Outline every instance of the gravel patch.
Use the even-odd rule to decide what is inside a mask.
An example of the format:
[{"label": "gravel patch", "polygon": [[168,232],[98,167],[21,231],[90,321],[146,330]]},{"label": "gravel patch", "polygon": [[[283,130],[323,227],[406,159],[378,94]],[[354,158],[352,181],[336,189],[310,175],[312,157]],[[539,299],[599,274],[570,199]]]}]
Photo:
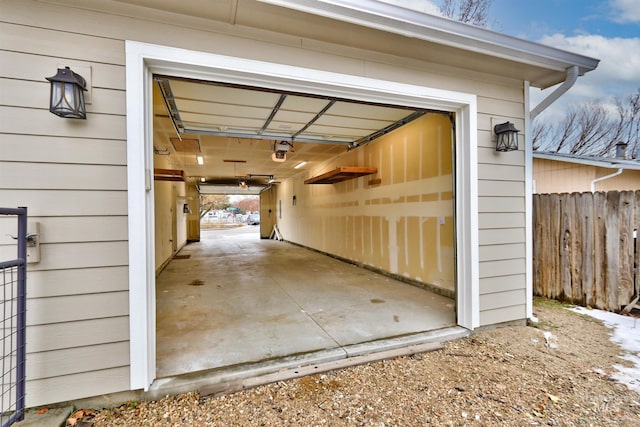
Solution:
[{"label": "gravel patch", "polygon": [[640,426],[640,395],[611,379],[614,364],[623,364],[618,347],[609,340],[609,330],[596,320],[576,314],[551,301],[537,300],[534,312],[541,322],[533,326],[510,326],[480,333],[464,339],[446,343],[444,349],[271,384],[223,396],[201,396],[196,392],[167,397],[158,401],[132,402],[119,407],[87,412],[76,424],[86,426],[385,426],[490,426],[497,425],[520,426],[536,425],[563,426]]}]

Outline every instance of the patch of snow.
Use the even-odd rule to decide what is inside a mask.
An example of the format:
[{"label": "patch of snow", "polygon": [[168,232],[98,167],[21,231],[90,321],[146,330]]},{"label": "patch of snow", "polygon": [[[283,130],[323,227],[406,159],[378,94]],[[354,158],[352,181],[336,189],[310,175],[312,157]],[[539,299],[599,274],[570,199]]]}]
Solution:
[{"label": "patch of snow", "polygon": [[548,348],[557,349],[558,347],[557,337],[550,332],[546,331],[543,333],[545,340],[545,344]]},{"label": "patch of snow", "polygon": [[571,311],[589,316],[603,321],[604,325],[613,330],[611,341],[619,345],[624,352],[623,360],[627,360],[633,364],[633,367],[618,365],[613,366],[619,371],[613,374],[612,378],[628,386],[627,387],[640,393],[640,319],[596,309],[589,309],[582,307],[570,308]]}]

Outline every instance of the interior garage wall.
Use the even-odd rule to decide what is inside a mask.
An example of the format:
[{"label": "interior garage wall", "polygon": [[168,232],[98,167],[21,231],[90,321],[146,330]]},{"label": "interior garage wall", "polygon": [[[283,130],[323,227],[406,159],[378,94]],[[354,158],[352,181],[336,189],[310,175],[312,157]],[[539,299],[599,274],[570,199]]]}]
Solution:
[{"label": "interior garage wall", "polygon": [[186,185],[182,182],[156,181],[154,185],[155,205],[155,263],[157,272],[171,259],[175,252],[179,250],[186,244],[187,230],[187,214],[183,212],[182,207],[186,200],[184,189]]},{"label": "interior garage wall", "polygon": [[[183,211],[183,205],[189,202],[186,192],[186,183],[181,181],[168,181],[154,180],[155,238],[155,264],[157,273],[169,262],[174,254],[186,244],[187,238],[187,226],[188,214]],[[167,156],[154,155],[154,168],[169,169],[170,165],[167,161]]]},{"label": "interior garage wall", "polygon": [[273,231],[273,227],[277,224],[277,220],[279,212],[277,201],[277,188],[278,184],[277,184],[268,188],[260,194],[260,215],[261,219],[260,228],[260,237],[264,239],[270,237]]},{"label": "interior garage wall", "polygon": [[186,183],[186,196],[190,211],[187,215],[187,241],[192,242],[200,241],[200,196],[197,187],[192,183]]},{"label": "interior garage wall", "polygon": [[[440,114],[429,114],[358,149],[353,150],[323,165],[316,165],[307,172],[278,187],[278,200],[282,200],[282,218],[278,222],[285,239],[296,243],[437,287],[452,295],[454,291],[454,246],[452,152],[452,133],[449,116]],[[331,170],[341,166],[352,166],[377,168],[376,174],[332,184],[304,184],[305,179]],[[380,179],[374,183],[368,181]]]}]

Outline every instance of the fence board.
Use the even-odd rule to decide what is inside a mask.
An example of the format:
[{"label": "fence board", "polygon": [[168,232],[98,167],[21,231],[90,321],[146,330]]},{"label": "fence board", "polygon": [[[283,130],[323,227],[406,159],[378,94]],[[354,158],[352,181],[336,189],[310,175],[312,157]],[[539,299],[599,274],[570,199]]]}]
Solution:
[{"label": "fence board", "polygon": [[571,218],[573,225],[570,231],[570,241],[571,255],[569,269],[570,267],[571,282],[568,287],[564,288],[569,298],[576,303],[582,303],[583,297],[582,283],[583,261],[583,251],[582,230],[585,225],[584,221],[579,209],[580,201],[579,195],[574,193],[568,198],[568,202],[571,209]]},{"label": "fence board", "polygon": [[640,251],[640,242],[635,238],[636,228],[640,220],[640,191],[608,192],[534,195],[533,217],[534,259],[534,294],[617,312],[638,294],[640,279],[635,271]]},{"label": "fence board", "polygon": [[[634,282],[635,286],[635,295],[640,295],[640,274],[638,274],[638,270],[640,266],[640,237],[638,231],[636,231],[634,235],[635,239],[635,247],[634,256],[635,278]],[[638,226],[640,223],[640,191],[636,191],[634,201],[635,199],[634,214],[634,229],[638,230]]]},{"label": "fence board", "polygon": [[556,194],[551,194],[548,208],[550,213],[556,213],[556,215],[550,215],[549,227],[549,250],[546,256],[550,258],[547,265],[551,266],[549,273],[549,283],[551,295],[551,298],[556,298],[560,297],[561,282],[560,265],[560,249],[561,241],[558,237],[562,238],[560,226],[561,211],[560,204],[560,197]]},{"label": "fence board", "polygon": [[593,306],[597,308],[602,308],[606,307],[604,288],[606,280],[606,259],[605,255],[606,241],[605,225],[606,213],[606,193],[597,192],[593,194],[594,204],[594,285],[592,297],[593,301]]},{"label": "fence board", "polygon": [[616,307],[617,303],[617,290],[619,283],[618,269],[619,265],[620,255],[619,234],[620,236],[619,223],[620,192],[616,191],[608,191],[606,198],[607,212],[605,221],[606,229],[606,246],[605,250],[606,264],[605,295],[605,303],[607,307]]},{"label": "fence board", "polygon": [[620,256],[620,264],[618,282],[618,298],[617,303],[620,308],[629,303],[634,295],[634,242],[633,237],[634,231],[633,216],[635,196],[633,192],[628,191],[620,192],[619,220]]},{"label": "fence board", "polygon": [[581,287],[580,304],[592,306],[594,304],[593,300],[594,278],[594,214],[593,193],[576,193],[576,209],[579,215],[581,228],[580,233],[580,238],[582,246],[581,269],[582,274],[581,279]]},{"label": "fence board", "polygon": [[536,198],[534,196],[534,202],[532,205],[532,213],[533,231],[532,235],[533,239],[533,290],[534,294],[542,294],[540,287],[543,282],[541,272],[542,272],[541,251],[541,247],[544,242],[541,234],[543,227],[543,217],[541,213],[542,205],[546,198],[542,199]]},{"label": "fence board", "polygon": [[574,257],[573,252],[573,229],[576,222],[574,219],[574,213],[572,209],[573,205],[571,195],[567,193],[559,194],[561,227],[560,232],[561,242],[559,255],[560,257],[559,276],[560,280],[559,289],[559,298],[563,300],[572,300],[572,266]]}]

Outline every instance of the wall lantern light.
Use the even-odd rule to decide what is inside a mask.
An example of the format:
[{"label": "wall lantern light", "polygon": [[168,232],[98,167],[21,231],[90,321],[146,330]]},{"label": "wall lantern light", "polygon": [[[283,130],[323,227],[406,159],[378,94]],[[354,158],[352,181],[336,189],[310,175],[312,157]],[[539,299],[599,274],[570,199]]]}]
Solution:
[{"label": "wall lantern light", "polygon": [[58,69],[56,76],[45,78],[51,83],[50,100],[50,112],[64,118],[69,118],[86,119],[86,112],[84,92],[87,91],[85,79],[73,71],[68,67]]},{"label": "wall lantern light", "polygon": [[512,122],[507,122],[500,124],[496,124],[494,127],[494,131],[497,137],[496,151],[502,151],[500,152],[510,151],[514,151],[518,149],[517,135],[519,131]]}]

